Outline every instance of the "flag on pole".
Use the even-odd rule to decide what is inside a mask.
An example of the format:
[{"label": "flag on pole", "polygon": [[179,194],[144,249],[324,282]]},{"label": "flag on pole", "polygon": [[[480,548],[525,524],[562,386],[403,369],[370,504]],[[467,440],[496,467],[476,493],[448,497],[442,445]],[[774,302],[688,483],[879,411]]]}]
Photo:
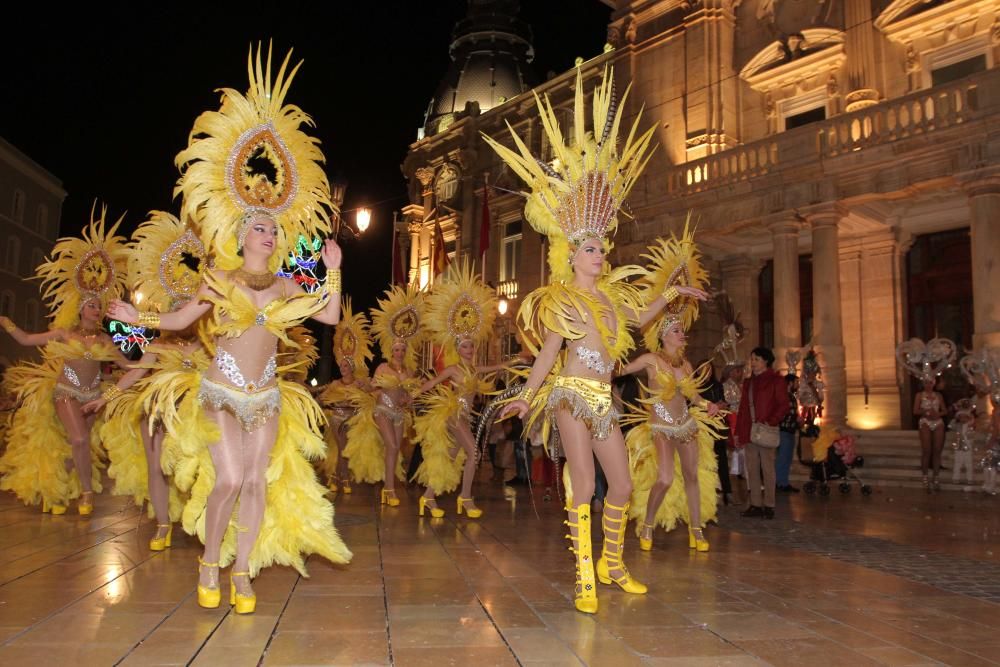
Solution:
[{"label": "flag on pole", "polygon": [[435,219],[434,228],[434,249],[432,261],[432,270],[435,277],[441,274],[447,269],[449,262],[442,229],[438,221]]},{"label": "flag on pole", "polygon": [[485,254],[489,248],[490,244],[490,214],[488,204],[488,187],[484,181],[482,201],[482,210],[480,234],[479,245],[479,252],[481,265],[485,266]]}]

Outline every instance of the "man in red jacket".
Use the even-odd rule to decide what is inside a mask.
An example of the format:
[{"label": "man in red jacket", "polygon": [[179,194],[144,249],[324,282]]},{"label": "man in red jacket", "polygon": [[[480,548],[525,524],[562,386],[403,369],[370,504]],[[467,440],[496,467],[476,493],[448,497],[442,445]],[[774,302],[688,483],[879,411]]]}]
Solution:
[{"label": "man in red jacket", "polygon": [[[762,447],[750,441],[751,428],[754,421],[777,427],[788,411],[789,403],[785,379],[771,368],[775,358],[771,348],[757,347],[751,352],[750,359],[751,376],[744,381],[737,419],[735,438],[739,444],[744,444],[750,500],[750,506],[740,516],[774,519],[775,493],[775,448]],[[755,419],[751,415],[750,398],[752,393]]]}]

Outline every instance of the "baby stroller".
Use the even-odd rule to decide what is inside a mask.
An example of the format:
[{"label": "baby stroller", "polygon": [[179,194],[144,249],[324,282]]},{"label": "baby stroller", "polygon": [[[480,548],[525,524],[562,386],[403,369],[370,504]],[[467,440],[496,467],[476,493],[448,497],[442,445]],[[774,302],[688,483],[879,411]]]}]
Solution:
[{"label": "baby stroller", "polygon": [[800,437],[798,455],[801,463],[810,467],[810,479],[802,487],[807,494],[813,494],[818,491],[820,496],[827,496],[831,493],[830,482],[834,480],[841,480],[838,487],[842,494],[850,493],[853,481],[858,484],[864,497],[872,494],[872,487],[865,483],[854,471],[863,465],[863,458],[857,455],[854,448],[854,436],[841,436],[835,429],[829,428],[822,431],[817,438]]}]

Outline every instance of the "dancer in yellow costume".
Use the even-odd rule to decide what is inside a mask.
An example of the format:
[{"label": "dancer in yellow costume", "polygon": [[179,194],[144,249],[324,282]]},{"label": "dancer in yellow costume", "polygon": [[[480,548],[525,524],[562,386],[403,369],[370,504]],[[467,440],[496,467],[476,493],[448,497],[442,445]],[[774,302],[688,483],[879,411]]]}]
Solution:
[{"label": "dancer in yellow costume", "polygon": [[[341,377],[330,382],[319,397],[320,404],[324,406],[328,421],[325,433],[328,449],[323,468],[328,480],[328,487],[335,493],[340,488],[346,494],[352,493],[351,481],[346,453],[348,420],[357,413],[357,406],[368,399],[372,389],[368,374],[367,364],[372,358],[370,335],[367,319],[363,313],[353,313],[349,297],[345,298],[341,310],[341,318],[335,330],[333,349]],[[373,465],[381,469],[383,458],[379,456]]]},{"label": "dancer in yellow costume", "polygon": [[422,296],[413,286],[403,289],[393,285],[378,302],[378,308],[372,311],[372,328],[376,335],[385,362],[381,363],[375,371],[373,384],[377,389],[375,396],[361,396],[356,404],[357,412],[348,422],[348,443],[344,452],[349,458],[349,466],[355,480],[371,483],[384,482],[380,496],[381,503],[395,508],[400,502],[394,488],[396,479],[405,480],[400,454],[404,434],[412,422],[412,395],[419,385],[419,380],[416,376],[416,351],[423,334],[422,328],[424,304]]},{"label": "dancer in yellow costume", "polygon": [[[100,434],[109,458],[108,474],[114,482],[113,493],[133,497],[137,505],[149,502],[151,516],[155,517],[158,529],[148,545],[152,551],[161,551],[172,545],[172,522],[179,520],[183,505],[182,497],[164,474],[161,462],[166,431],[162,415],[150,415],[150,411],[167,401],[173,404],[184,401],[192,390],[196,392],[200,373],[207,369],[210,360],[198,338],[195,325],[182,332],[166,332],[146,348],[141,359],[104,396],[83,406],[85,412],[95,413],[108,405]],[[207,257],[204,246],[194,232],[168,212],[152,211],[148,220],[137,227],[130,245],[129,282],[132,293],[143,294],[143,303],[151,305],[157,312],[170,312],[189,302],[201,287],[203,271],[207,268]],[[155,383],[146,379],[150,371],[158,374]],[[159,396],[169,387],[165,399]]]},{"label": "dancer in yellow costume", "polygon": [[[691,235],[686,229],[681,238],[659,239],[649,248],[647,274],[640,282],[645,297],[651,299],[671,288],[682,294],[667,306],[666,311],[644,332],[644,343],[649,351],[625,366],[623,374],[644,373],[649,397],[641,400],[641,407],[625,419],[637,424],[628,434],[626,440],[630,455],[633,489],[630,516],[641,520],[638,530],[641,550],[651,550],[654,525],[671,530],[679,518],[689,524],[689,546],[703,552],[710,548],[702,530],[706,522],[715,518],[717,504],[714,441],[721,425],[717,406],[700,397],[699,392],[711,366],[694,370],[684,355],[686,332],[698,317],[698,300],[706,298],[707,275],[702,267]],[[681,484],[673,484],[677,466],[675,458],[679,461]]]},{"label": "dancer in yellow costume", "polygon": [[[638,135],[639,116],[619,150],[617,139],[623,104],[616,107],[611,71],[607,70],[593,94],[592,132],[587,131],[582,77],[578,72],[572,135],[565,141],[551,102],[538,100],[541,123],[552,151],[553,166],[531,154],[523,140],[510,128],[516,151],[487,138],[504,161],[531,187],[524,213],[531,226],[548,237],[551,283],[526,296],[518,313],[519,323],[536,358],[521,395],[504,409],[503,414],[531,415],[524,430],[530,432],[534,421],[543,416],[543,436],[547,440],[551,420],[555,422],[564,448],[572,490],[567,507],[570,536],[577,562],[575,608],[586,613],[595,613],[598,607],[591,550],[590,500],[594,489],[594,454],[608,478],[608,491],[602,519],[605,544],[595,572],[602,584],[614,582],[629,593],[643,594],[647,588],[631,577],[622,560],[628,503],[632,490],[626,451],[612,399],[610,379],[615,365],[625,360],[634,343],[628,325],[646,326],[679,292],[673,289],[645,304],[627,278],[644,273],[642,268],[630,265],[612,270],[605,258],[612,247],[608,237],[617,229],[619,210],[649,158],[652,129]],[[536,339],[544,341],[539,350],[530,342]]]},{"label": "dancer in yellow costume", "polygon": [[426,411],[415,419],[416,438],[421,444],[423,461],[416,472],[415,479],[427,488],[419,501],[418,514],[423,517],[425,509],[429,509],[433,517],[442,517],[445,511],[437,506],[435,496],[455,490],[461,478],[462,488],[457,500],[457,513],[476,520],[483,512],[475,506],[472,496],[472,488],[476,467],[476,445],[471,429],[472,405],[476,395],[490,392],[494,387],[482,377],[503,366],[477,367],[475,361],[477,346],[489,337],[496,314],[497,294],[474,275],[469,265],[463,262],[452,266],[427,299],[426,322],[433,342],[444,349],[446,368],[419,388],[419,395],[434,389],[432,394],[421,399]]},{"label": "dancer in yellow costume", "polygon": [[118,301],[111,307],[114,318],[172,332],[184,329],[210,312],[209,333],[215,356],[200,380],[196,403],[175,422],[168,417],[163,466],[189,496],[182,518],[185,531],[198,534],[206,546],[199,567],[198,604],[211,608],[220,605],[219,567],[233,561],[229,599],[237,613],[252,613],[257,602],[249,580],[262,568],[274,563],[292,566],[305,574],[304,555],[315,552],[336,563],[346,563],[352,556],[333,527],[333,509],[308,460],[324,456],[325,445],[320,434],[323,414],[304,386],[282,379],[276,356],[279,341],[294,349],[290,330],[309,317],[330,325],[339,321],[341,248],[327,239],[321,253],[328,275],[323,289],[308,295],[292,280],[274,274],[299,235],[311,238],[329,230],[329,188],[317,142],[299,129],[312,121],[298,108],[283,102],[296,68],[288,73],[289,53],[272,83],[270,51],[264,65],[260,51],[248,59],[250,90],[246,95],[225,88],[221,111],[201,114],[192,131],[190,145],[176,157],[182,174],[176,191],[183,195],[182,216],[192,217],[215,264],[194,300],[172,313],[138,312],[133,306]]},{"label": "dancer in yellow costume", "polygon": [[6,372],[7,387],[21,401],[7,432],[7,449],[0,461],[0,489],[13,491],[26,504],[42,503],[43,511],[64,514],[69,501],[79,497],[78,510],[82,516],[93,513],[93,493],[101,491],[101,451],[96,418],[83,414],[82,405],[101,396],[102,362],[113,362],[126,369],[129,364],[106,333],[99,331],[108,300],[118,295],[125,284],[127,252],[124,238],[115,235],[121,219],[106,231],[106,207],[98,217],[95,203],[90,223],[79,238],[62,238],[56,243],[51,258],[38,267],[35,274],[43,281],[43,294],[53,314],[52,328],[45,333],[24,333],[6,317],[0,318],[0,324],[20,345],[43,347],[41,364],[23,363]]}]

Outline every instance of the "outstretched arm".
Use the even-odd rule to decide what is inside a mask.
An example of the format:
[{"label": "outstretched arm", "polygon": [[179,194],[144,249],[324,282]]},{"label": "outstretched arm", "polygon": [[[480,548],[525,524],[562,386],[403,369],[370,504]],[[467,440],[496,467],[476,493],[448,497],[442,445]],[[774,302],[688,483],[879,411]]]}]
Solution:
[{"label": "outstretched arm", "polygon": [[131,304],[118,300],[113,301],[108,308],[108,315],[114,319],[131,324],[136,324],[165,331],[178,331],[186,328],[208,312],[214,305],[206,299],[213,293],[208,286],[203,284],[198,293],[197,297],[175,311],[159,315],[149,312],[140,312]]},{"label": "outstretched arm", "polygon": [[417,391],[417,395],[425,393],[445,380],[452,379],[454,372],[454,366],[449,366],[440,373],[432,377],[423,383]]},{"label": "outstretched arm", "polygon": [[[96,413],[104,407],[108,401],[112,399],[119,394],[127,390],[139,380],[150,372],[150,368],[130,368],[118,381],[114,387],[104,392],[100,398],[89,402],[82,406],[82,410],[84,414]],[[155,361],[156,357],[155,353],[146,353],[145,357],[147,361],[151,362]]]},{"label": "outstretched arm", "polygon": [[663,309],[670,303],[681,296],[685,296],[700,300],[707,300],[708,294],[704,291],[697,288],[686,286],[677,286],[667,290],[664,294],[657,297],[647,305],[645,309],[641,311],[633,311],[628,315],[636,322],[638,327],[642,329],[658,316]]},{"label": "outstretched arm", "polygon": [[329,299],[325,307],[311,317],[316,320],[325,324],[336,325],[340,319],[341,297],[342,289],[340,268],[342,260],[342,251],[333,238],[325,240],[321,255],[327,270],[327,287]]},{"label": "outstretched arm", "polygon": [[515,414],[519,417],[523,417],[530,407],[529,402],[531,397],[542,384],[555,362],[563,343],[563,337],[554,332],[549,332],[546,336],[542,347],[532,366],[532,369],[521,393],[521,397],[506,406],[500,415],[501,419],[511,414]]},{"label": "outstretched arm", "polygon": [[13,337],[17,343],[23,346],[42,346],[53,340],[61,339],[65,332],[61,329],[53,329],[48,331],[37,333],[28,333],[23,331],[6,316],[0,316],[0,326]]},{"label": "outstretched arm", "polygon": [[620,376],[634,374],[640,371],[649,369],[651,367],[655,369],[656,365],[655,360],[650,353],[645,353],[623,366],[617,375]]}]

